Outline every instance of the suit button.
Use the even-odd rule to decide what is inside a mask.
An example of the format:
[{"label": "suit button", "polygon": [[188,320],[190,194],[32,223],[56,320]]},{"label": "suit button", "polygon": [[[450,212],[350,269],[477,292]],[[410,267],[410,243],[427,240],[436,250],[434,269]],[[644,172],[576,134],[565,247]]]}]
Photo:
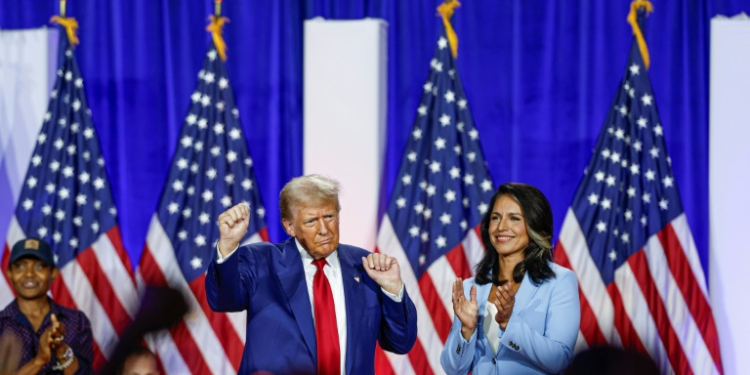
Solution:
[{"label": "suit button", "polygon": [[494,357],[492,360],[493,365],[497,364],[496,363],[496,359]]}]

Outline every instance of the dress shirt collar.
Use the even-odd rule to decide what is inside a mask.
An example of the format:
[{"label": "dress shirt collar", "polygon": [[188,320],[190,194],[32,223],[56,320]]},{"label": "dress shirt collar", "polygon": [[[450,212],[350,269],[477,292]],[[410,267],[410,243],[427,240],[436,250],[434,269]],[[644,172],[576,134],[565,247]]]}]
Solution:
[{"label": "dress shirt collar", "polygon": [[[26,325],[30,327],[32,326],[27,318],[19,308],[17,299],[14,299],[5,309],[0,312],[0,319],[14,319],[17,323]],[[58,319],[59,320],[68,314],[56,303],[48,297],[48,300],[50,304],[50,309],[43,321],[43,326],[50,318],[50,314],[55,314]]]}]

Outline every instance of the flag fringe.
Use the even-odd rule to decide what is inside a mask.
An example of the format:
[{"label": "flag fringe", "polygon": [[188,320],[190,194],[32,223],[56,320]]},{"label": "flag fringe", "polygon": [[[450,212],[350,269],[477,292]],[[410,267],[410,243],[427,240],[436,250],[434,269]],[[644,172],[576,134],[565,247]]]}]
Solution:
[{"label": "flag fringe", "polygon": [[226,51],[227,47],[222,35],[223,29],[224,24],[229,22],[229,18],[213,15],[209,17],[211,22],[206,28],[207,31],[211,32],[214,43],[217,51],[223,62],[227,60]]},{"label": "flag fringe", "polygon": [[651,2],[646,0],[636,0],[631,3],[631,7],[627,19],[627,21],[631,26],[644,62],[646,69],[650,68],[650,58],[648,48],[643,35],[642,31],[639,26],[637,20],[637,13],[640,8],[645,8],[647,14],[653,12],[653,6]]},{"label": "flag fringe", "polygon": [[443,21],[453,57],[457,59],[458,41],[457,35],[449,19],[454,15],[455,8],[460,7],[461,4],[456,0],[445,0],[437,9],[438,13],[442,16]]},{"label": "flag fringe", "polygon": [[50,20],[51,23],[58,24],[64,28],[65,28],[67,34],[70,42],[73,48],[80,43],[80,42],[76,34],[76,32],[79,26],[75,18],[69,17],[70,18],[59,16],[53,16]]}]

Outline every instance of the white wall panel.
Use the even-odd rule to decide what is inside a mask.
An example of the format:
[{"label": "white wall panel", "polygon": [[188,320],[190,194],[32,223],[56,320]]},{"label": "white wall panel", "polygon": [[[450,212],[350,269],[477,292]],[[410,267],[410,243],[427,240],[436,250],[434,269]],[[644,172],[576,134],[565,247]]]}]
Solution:
[{"label": "white wall panel", "polygon": [[383,20],[371,19],[349,21],[314,19],[305,21],[304,30],[304,174],[319,173],[335,178],[342,183],[341,242],[372,250],[375,246],[378,221],[377,214],[385,145],[387,77],[387,25]]},{"label": "white wall panel", "polygon": [[750,283],[750,196],[750,117],[750,20],[741,16],[730,19],[718,17],[711,20],[710,75],[709,205],[710,223],[710,257],[709,277],[711,300],[719,334],[725,374],[750,374],[750,320],[748,316],[750,301],[747,297],[747,287]]}]

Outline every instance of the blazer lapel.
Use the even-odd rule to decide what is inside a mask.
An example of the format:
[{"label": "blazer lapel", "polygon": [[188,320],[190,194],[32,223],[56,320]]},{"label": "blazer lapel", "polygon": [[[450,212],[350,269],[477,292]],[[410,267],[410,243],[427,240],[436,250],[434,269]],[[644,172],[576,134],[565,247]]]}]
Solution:
[{"label": "blazer lapel", "polygon": [[530,279],[527,271],[524,276],[523,281],[520,286],[515,297],[515,303],[514,310],[519,307],[519,311],[526,308],[527,305],[531,300],[537,291],[539,286],[534,285]]},{"label": "blazer lapel", "polygon": [[[480,314],[484,314],[486,307],[488,298],[491,290],[495,284],[489,283],[482,285],[474,283],[474,284],[477,288],[477,293],[478,307]],[[470,300],[470,295],[465,293],[465,297]],[[480,318],[480,323],[482,320]]]},{"label": "blazer lapel", "polygon": [[364,282],[364,270],[359,263],[354,260],[351,253],[339,246],[338,252],[345,297],[347,328],[347,337],[346,374],[351,374],[353,370],[354,360],[352,356],[355,352],[357,342],[359,317],[364,313],[363,309],[365,305],[364,294],[360,291]]},{"label": "blazer lapel", "polygon": [[312,357],[316,360],[317,356],[315,329],[312,314],[312,307],[310,303],[302,261],[297,248],[294,238],[290,238],[284,244],[281,256],[279,260],[276,264],[276,273],[283,289],[291,310],[292,311]]}]

